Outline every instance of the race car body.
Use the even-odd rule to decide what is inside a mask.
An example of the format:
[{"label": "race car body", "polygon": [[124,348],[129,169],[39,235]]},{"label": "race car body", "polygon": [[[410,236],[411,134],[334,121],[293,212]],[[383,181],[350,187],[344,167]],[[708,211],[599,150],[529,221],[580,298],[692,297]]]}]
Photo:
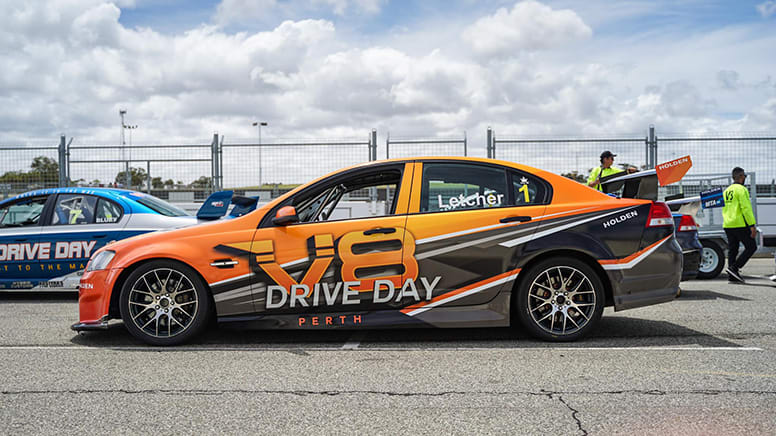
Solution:
[{"label": "race car body", "polygon": [[[149,343],[163,345],[182,343],[200,332],[213,313],[222,322],[246,322],[264,328],[455,327],[495,327],[520,322],[533,334],[546,340],[574,340],[593,329],[607,304],[619,310],[669,301],[676,295],[681,274],[682,253],[674,238],[672,217],[666,205],[646,200],[614,198],[557,175],[518,164],[486,159],[445,157],[390,160],[347,168],[302,186],[242,217],[120,241],[95,253],[80,282],[80,322],[72,326],[77,330],[105,328],[110,318],[122,318],[130,333]],[[386,198],[383,208],[368,216],[336,217],[337,202],[359,196]]]},{"label": "race car body", "polygon": [[109,242],[160,229],[187,226],[197,223],[196,217],[189,216],[182,210],[151,195],[133,191],[104,188],[55,188],[28,192],[0,202],[0,290],[42,289],[47,290],[75,290],[79,283],[81,273],[91,255]]}]

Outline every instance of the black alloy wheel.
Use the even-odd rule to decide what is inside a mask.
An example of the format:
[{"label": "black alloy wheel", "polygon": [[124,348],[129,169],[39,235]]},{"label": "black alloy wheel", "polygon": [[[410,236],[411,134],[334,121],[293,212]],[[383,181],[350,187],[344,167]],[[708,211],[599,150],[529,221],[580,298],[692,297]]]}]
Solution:
[{"label": "black alloy wheel", "polygon": [[534,336],[545,341],[574,341],[584,336],[594,329],[602,314],[605,301],[604,285],[598,275],[588,264],[575,259],[564,257],[554,257],[541,262],[522,272],[517,294],[513,296],[514,309],[521,323]]},{"label": "black alloy wheel", "polygon": [[121,316],[128,331],[137,338],[151,345],[177,345],[186,342],[200,333],[207,323],[210,309],[210,300],[205,284],[192,268],[180,263],[166,260],[157,260],[142,265],[130,274],[123,286],[120,297],[120,306]]}]

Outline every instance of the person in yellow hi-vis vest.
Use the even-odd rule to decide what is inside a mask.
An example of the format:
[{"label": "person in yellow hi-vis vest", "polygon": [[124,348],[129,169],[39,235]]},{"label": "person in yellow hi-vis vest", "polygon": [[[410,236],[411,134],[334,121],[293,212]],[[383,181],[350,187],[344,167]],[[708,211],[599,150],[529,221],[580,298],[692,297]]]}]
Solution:
[{"label": "person in yellow hi-vis vest", "polygon": [[[728,239],[728,266],[726,270],[730,282],[741,283],[745,281],[739,272],[756,250],[756,223],[750,199],[749,191],[744,185],[747,176],[743,168],[737,167],[732,170],[733,184],[726,188],[723,194],[724,204],[722,211],[723,219],[723,227]],[[739,243],[744,243],[745,251],[738,257]]]},{"label": "person in yellow hi-vis vest", "polygon": [[[600,184],[601,178],[611,175],[625,172],[625,170],[614,168],[612,166],[614,162],[614,157],[618,156],[610,151],[604,151],[600,156],[601,166],[592,169],[587,181],[587,186],[591,187],[602,192],[601,183]],[[626,172],[630,173],[635,172],[637,168],[629,167]]]}]

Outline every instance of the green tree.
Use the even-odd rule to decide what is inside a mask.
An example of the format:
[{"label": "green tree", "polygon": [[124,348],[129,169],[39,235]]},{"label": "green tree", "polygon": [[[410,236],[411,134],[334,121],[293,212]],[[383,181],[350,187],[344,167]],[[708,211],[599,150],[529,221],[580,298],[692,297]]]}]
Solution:
[{"label": "green tree", "polygon": [[575,170],[567,173],[562,173],[561,176],[574,180],[581,183],[586,183],[587,177],[583,174],[581,174]]},{"label": "green tree", "polygon": [[59,172],[59,168],[58,164],[55,160],[45,156],[36,156],[30,165],[31,171],[9,171],[0,176],[0,182],[7,183],[23,183],[58,182]]},{"label": "green tree", "polygon": [[211,185],[211,178],[206,176],[201,176],[201,177],[195,180],[191,183],[191,186],[198,189],[205,189],[210,187]]},{"label": "green tree", "polygon": [[151,184],[154,189],[161,189],[164,187],[164,183],[162,181],[161,177],[153,177],[151,180]]},{"label": "green tree", "polygon": [[31,164],[32,172],[44,176],[49,177],[53,177],[58,178],[59,172],[59,167],[58,162],[51,158],[44,156],[39,156],[34,158]]},{"label": "green tree", "polygon": [[[130,175],[130,187],[138,186],[142,186],[146,182],[147,176],[146,170],[143,168],[138,168],[132,167],[129,169]],[[126,171],[120,171],[117,175],[114,182],[118,185],[126,185]]]}]

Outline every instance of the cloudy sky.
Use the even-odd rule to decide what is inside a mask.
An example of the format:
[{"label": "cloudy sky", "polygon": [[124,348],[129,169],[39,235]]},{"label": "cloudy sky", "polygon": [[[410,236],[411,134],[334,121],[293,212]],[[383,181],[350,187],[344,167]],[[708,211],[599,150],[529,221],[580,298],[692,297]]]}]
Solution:
[{"label": "cloudy sky", "polygon": [[265,137],[364,138],[372,128],[402,136],[461,135],[464,130],[474,144],[482,143],[486,127],[519,135],[589,135],[642,134],[650,123],[663,132],[776,132],[776,0],[738,1],[688,0],[557,1],[447,0],[402,1],[388,0],[50,0],[3,0],[0,21],[0,143],[19,138],[46,138],[64,133],[86,141],[119,139],[119,108],[128,110],[128,123],[140,125],[134,134],[137,142],[165,139],[207,140],[216,130],[230,138],[252,138],[257,134],[250,122],[266,120]]}]

